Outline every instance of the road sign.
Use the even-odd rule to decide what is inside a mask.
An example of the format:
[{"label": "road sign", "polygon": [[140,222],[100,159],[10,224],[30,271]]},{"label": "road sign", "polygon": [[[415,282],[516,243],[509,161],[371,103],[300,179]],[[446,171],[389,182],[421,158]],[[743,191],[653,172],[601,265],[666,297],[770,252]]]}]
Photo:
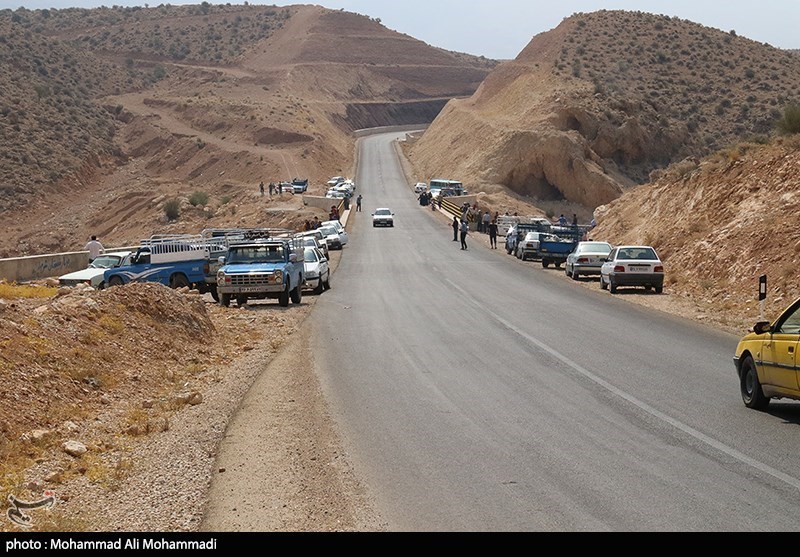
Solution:
[{"label": "road sign", "polygon": [[768,278],[765,274],[764,276],[760,277],[760,282],[759,301],[765,301],[767,298],[767,292]]}]

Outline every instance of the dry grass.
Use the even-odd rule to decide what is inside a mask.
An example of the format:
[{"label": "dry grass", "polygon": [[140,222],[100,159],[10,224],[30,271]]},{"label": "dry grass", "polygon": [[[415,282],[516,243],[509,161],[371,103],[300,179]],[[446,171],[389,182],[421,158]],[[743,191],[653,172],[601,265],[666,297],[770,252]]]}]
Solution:
[{"label": "dry grass", "polygon": [[13,283],[0,282],[0,299],[12,300],[19,299],[40,299],[53,298],[57,293],[57,288],[39,285],[20,285]]}]

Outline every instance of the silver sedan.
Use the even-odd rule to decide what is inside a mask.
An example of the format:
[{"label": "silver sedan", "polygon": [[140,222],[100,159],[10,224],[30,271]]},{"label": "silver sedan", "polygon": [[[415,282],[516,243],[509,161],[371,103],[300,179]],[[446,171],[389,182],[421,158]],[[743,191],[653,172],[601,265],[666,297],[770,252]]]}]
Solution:
[{"label": "silver sedan", "polygon": [[578,280],[582,276],[587,276],[591,275],[598,276],[601,274],[601,269],[613,248],[610,244],[603,242],[581,242],[572,253],[568,256],[565,268],[566,275],[570,277],[574,280]]}]

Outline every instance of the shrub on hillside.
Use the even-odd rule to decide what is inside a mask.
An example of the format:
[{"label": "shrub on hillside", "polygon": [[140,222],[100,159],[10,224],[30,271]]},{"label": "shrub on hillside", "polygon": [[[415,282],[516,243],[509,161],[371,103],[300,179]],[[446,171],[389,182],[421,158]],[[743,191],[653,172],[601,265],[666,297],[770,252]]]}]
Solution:
[{"label": "shrub on hillside", "polygon": [[779,133],[786,135],[791,135],[800,133],[800,105],[790,105],[785,110],[782,118],[777,122],[776,127]]},{"label": "shrub on hillside", "polygon": [[164,212],[169,221],[174,221],[178,219],[180,215],[180,203],[177,199],[173,199],[166,202],[164,206]]},{"label": "shrub on hillside", "polygon": [[208,204],[209,196],[207,193],[201,191],[197,191],[190,196],[189,201],[192,206],[196,207],[201,206],[205,206]]}]

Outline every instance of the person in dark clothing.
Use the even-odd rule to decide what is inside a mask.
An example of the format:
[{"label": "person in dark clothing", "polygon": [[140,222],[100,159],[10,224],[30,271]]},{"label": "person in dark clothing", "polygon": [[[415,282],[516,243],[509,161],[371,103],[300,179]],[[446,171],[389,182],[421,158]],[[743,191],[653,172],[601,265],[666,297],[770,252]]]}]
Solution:
[{"label": "person in dark clothing", "polygon": [[462,250],[468,250],[468,245],[467,247],[466,239],[468,235],[469,230],[469,226],[466,220],[462,220],[460,228],[461,238]]},{"label": "person in dark clothing", "polygon": [[498,225],[496,220],[493,220],[488,226],[488,233],[490,238],[491,248],[497,250]]},{"label": "person in dark clothing", "polygon": [[362,202],[363,198],[360,194],[357,198],[357,212],[362,212]]},{"label": "person in dark clothing", "polygon": [[576,213],[573,216],[573,220],[572,225],[573,227],[577,227],[579,225],[579,221]]},{"label": "person in dark clothing", "polygon": [[457,217],[454,217],[453,220],[453,225],[452,225],[454,233],[454,237],[453,242],[457,242],[458,240],[458,235],[460,228],[460,224]]},{"label": "person in dark clothing", "polygon": [[275,184],[271,182],[269,185],[269,194],[272,198],[275,191]]},{"label": "person in dark clothing", "polygon": [[260,184],[259,189],[260,187],[260,193],[263,198],[265,194],[265,186],[263,180]]}]

